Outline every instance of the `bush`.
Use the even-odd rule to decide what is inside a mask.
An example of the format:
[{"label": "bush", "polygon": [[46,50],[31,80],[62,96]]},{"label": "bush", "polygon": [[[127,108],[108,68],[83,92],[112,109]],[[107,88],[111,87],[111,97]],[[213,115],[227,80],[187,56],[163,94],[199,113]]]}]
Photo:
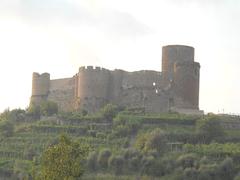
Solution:
[{"label": "bush", "polygon": [[10,111],[11,110],[7,109],[0,115],[0,119],[5,120],[3,119],[8,120],[12,122],[19,122],[23,121],[26,117],[25,110],[19,109],[14,109]]},{"label": "bush", "polygon": [[214,140],[217,141],[222,140],[223,137],[224,139],[224,134],[225,134],[223,129],[220,124],[220,120],[216,117],[218,116],[209,116],[209,117],[202,119],[198,120],[197,122],[196,131],[199,136],[199,139],[200,143],[209,143]]},{"label": "bush", "polygon": [[231,158],[227,158],[223,160],[220,164],[218,168],[217,173],[220,179],[222,180],[226,180],[233,179],[234,175],[234,167],[233,160]]},{"label": "bush", "polygon": [[157,159],[152,156],[148,156],[150,157],[144,157],[142,161],[142,170],[141,174],[144,174],[152,176],[160,177],[165,175],[165,166],[161,160]]},{"label": "bush", "polygon": [[109,167],[113,169],[116,176],[117,175],[118,175],[122,174],[124,165],[124,158],[121,156],[111,156],[111,158],[109,160]]},{"label": "bush", "polygon": [[116,137],[125,137],[129,135],[131,131],[130,130],[127,126],[120,125],[118,126],[114,129],[112,131],[113,136]]},{"label": "bush", "polygon": [[52,116],[50,115],[57,114],[58,112],[58,106],[55,102],[49,101],[43,101],[39,104],[33,103],[31,103],[28,109],[28,114],[34,118],[39,119],[41,115],[48,116]]},{"label": "bush", "polygon": [[41,113],[40,105],[34,104],[36,103],[31,103],[29,107],[28,106],[27,114],[36,119],[40,119]]},{"label": "bush", "polygon": [[92,171],[96,171],[97,169],[97,158],[98,154],[95,152],[91,152],[88,157],[87,160],[87,165],[88,169]]},{"label": "bush", "polygon": [[99,153],[98,160],[98,164],[101,169],[107,169],[108,165],[108,161],[111,155],[111,151],[108,149],[104,149]]},{"label": "bush", "polygon": [[196,165],[197,159],[196,155],[192,154],[185,154],[181,156],[177,159],[178,166],[179,164],[183,169],[188,168],[194,168]]},{"label": "bush", "polygon": [[12,136],[14,131],[14,124],[8,120],[3,120],[5,121],[1,121],[0,124],[0,132],[2,136],[7,137]]},{"label": "bush", "polygon": [[16,177],[17,175],[17,179],[31,179],[30,176],[31,169],[32,165],[31,161],[21,160],[15,160],[13,168],[13,172]]},{"label": "bush", "polygon": [[234,180],[240,180],[240,173],[238,173],[234,178]]},{"label": "bush", "polygon": [[141,165],[141,162],[140,164],[142,156],[140,152],[134,149],[126,149],[124,153],[124,158],[126,162],[128,169],[130,172],[137,171],[138,171]]},{"label": "bush", "polygon": [[183,175],[183,179],[186,180],[194,180],[198,179],[198,171],[194,168],[186,168],[184,171]]},{"label": "bush", "polygon": [[28,146],[28,147],[24,149],[24,153],[23,153],[25,158],[29,160],[33,160],[34,156],[38,155],[37,154],[37,153],[33,147],[32,146]]},{"label": "bush", "polygon": [[217,175],[217,171],[216,173],[218,166],[215,164],[209,164],[205,165],[201,165],[199,169],[198,168],[199,173],[198,178],[200,180],[219,180],[218,176]]},{"label": "bush", "polygon": [[58,106],[55,102],[49,101],[42,101],[40,105],[40,109],[41,115],[50,116],[54,114],[57,114],[58,112]]},{"label": "bush", "polygon": [[107,104],[107,105],[102,108],[104,109],[101,109],[101,113],[103,117],[109,121],[112,121],[113,119],[117,114],[119,110],[117,106],[112,104]]},{"label": "bush", "polygon": [[157,128],[152,131],[138,136],[135,145],[135,147],[141,151],[146,152],[156,151],[160,154],[165,152],[167,148],[167,137],[165,133],[165,132],[158,128]]}]

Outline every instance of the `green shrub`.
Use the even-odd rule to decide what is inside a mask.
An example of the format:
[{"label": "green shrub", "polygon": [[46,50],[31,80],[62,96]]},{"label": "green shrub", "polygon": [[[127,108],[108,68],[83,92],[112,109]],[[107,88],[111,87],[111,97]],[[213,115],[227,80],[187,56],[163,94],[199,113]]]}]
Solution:
[{"label": "green shrub", "polygon": [[98,164],[101,169],[107,169],[108,165],[108,161],[112,153],[111,152],[109,149],[104,149],[100,151],[98,158]]},{"label": "green shrub", "polygon": [[57,114],[58,112],[58,107],[57,103],[50,101],[42,101],[40,105],[40,109],[41,115],[50,116],[54,114]]},{"label": "green shrub", "polygon": [[31,117],[36,119],[40,119],[41,114],[41,110],[40,105],[34,104],[36,103],[31,103],[29,107],[28,106],[27,114],[31,116]]},{"label": "green shrub", "polygon": [[14,124],[8,120],[3,120],[5,121],[1,121],[0,124],[0,134],[5,137],[8,137],[13,135],[14,129]]},{"label": "green shrub", "polygon": [[206,165],[201,165],[198,170],[199,172],[198,179],[201,180],[220,180],[217,175],[217,170],[218,166],[215,164],[208,164]]},{"label": "green shrub", "polygon": [[234,178],[234,180],[240,180],[240,173],[238,173]]},{"label": "green shrub", "polygon": [[217,116],[209,116],[203,119],[198,120],[197,123],[196,127],[196,131],[198,135],[199,141],[201,143],[209,143],[214,140],[217,141],[221,140],[223,139],[225,134],[223,129],[221,125],[220,126],[220,121]]},{"label": "green shrub", "polygon": [[235,171],[233,161],[231,158],[227,158],[223,160],[218,167],[217,173],[220,179],[222,180],[226,180],[233,179],[234,175],[234,169]]},{"label": "green shrub", "polygon": [[188,168],[193,168],[195,167],[197,162],[197,158],[195,154],[185,154],[181,156],[177,159],[177,161],[178,165],[182,167],[183,169]]},{"label": "green shrub", "polygon": [[197,180],[198,178],[198,171],[194,168],[187,168],[185,169],[184,170],[183,175],[183,179],[186,180]]},{"label": "green shrub", "polygon": [[116,105],[110,104],[108,104],[102,108],[100,112],[101,112],[102,116],[109,121],[112,121],[115,116],[116,116],[118,112],[118,107]]},{"label": "green shrub", "polygon": [[142,169],[141,174],[147,174],[145,175],[160,177],[165,175],[165,165],[161,160],[157,159],[152,156],[148,156],[150,157],[144,157],[142,160]]},{"label": "green shrub", "polygon": [[111,156],[109,160],[109,162],[108,166],[114,171],[115,175],[119,175],[122,174],[124,165],[124,158],[121,156]]},{"label": "green shrub", "polygon": [[155,129],[151,132],[149,133],[145,146],[146,150],[155,150],[160,153],[164,152],[166,149],[166,145],[167,141],[166,134],[161,129],[157,128],[158,129]]},{"label": "green shrub", "polygon": [[97,152],[91,152],[88,157],[87,160],[87,165],[88,169],[92,171],[96,171],[97,169],[97,159],[98,155]]},{"label": "green shrub", "polygon": [[129,148],[125,150],[123,154],[125,161],[129,171],[132,172],[138,171],[140,168],[141,164],[141,160],[142,156],[140,152],[138,150],[134,149],[129,149]]}]

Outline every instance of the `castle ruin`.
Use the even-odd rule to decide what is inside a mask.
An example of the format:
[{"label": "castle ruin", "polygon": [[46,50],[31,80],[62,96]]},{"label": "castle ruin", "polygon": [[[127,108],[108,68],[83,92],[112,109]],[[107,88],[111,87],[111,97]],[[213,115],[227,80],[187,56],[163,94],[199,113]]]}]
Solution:
[{"label": "castle ruin", "polygon": [[117,69],[113,70],[113,71],[98,67],[89,66],[85,67],[80,67],[78,72],[73,77],[61,79],[50,80],[50,74],[46,73],[41,74],[33,73],[32,82],[32,90],[31,103],[39,103],[44,100],[48,100],[56,102],[60,110],[65,111],[69,111],[85,109],[89,112],[95,112],[108,103],[129,107],[137,107],[144,108],[146,112],[153,112],[155,113],[171,111],[194,114],[201,112],[199,109],[199,79],[200,65],[198,62],[194,62],[194,48],[189,46],[177,45],[171,45],[162,47],[162,72],[147,70],[129,72]]}]

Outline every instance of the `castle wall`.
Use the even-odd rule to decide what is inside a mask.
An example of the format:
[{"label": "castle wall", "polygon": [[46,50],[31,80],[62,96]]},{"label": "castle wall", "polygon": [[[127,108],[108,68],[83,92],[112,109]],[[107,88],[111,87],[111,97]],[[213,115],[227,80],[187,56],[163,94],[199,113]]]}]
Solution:
[{"label": "castle wall", "polygon": [[66,111],[70,111],[74,109],[74,100],[75,96],[74,95],[75,83],[74,78],[66,78],[62,79],[58,79],[52,80],[50,81],[50,85],[48,97],[48,100],[56,102],[58,104],[59,110]]},{"label": "castle wall", "polygon": [[112,102],[114,102],[115,104],[119,101],[117,100],[120,99],[123,87],[122,88],[122,84],[124,75],[125,74],[128,72],[121,70],[115,70],[111,72],[109,86],[110,87],[109,90],[109,96]]},{"label": "castle wall", "polygon": [[174,45],[169,46],[164,46],[162,50],[162,72],[145,70],[141,71],[129,72],[121,70],[117,70],[111,71],[103,68],[90,66],[79,68],[79,72],[70,78],[50,80],[50,76],[47,72],[41,75],[37,73],[33,73],[31,102],[40,102],[46,99],[57,103],[60,110],[68,111],[84,109],[91,113],[98,111],[101,108],[108,103],[111,103],[123,106],[132,107],[144,107],[147,112],[165,112],[174,109],[184,111],[187,109],[198,110],[199,98],[199,71],[200,67],[199,63],[194,62],[194,48],[188,46]]}]

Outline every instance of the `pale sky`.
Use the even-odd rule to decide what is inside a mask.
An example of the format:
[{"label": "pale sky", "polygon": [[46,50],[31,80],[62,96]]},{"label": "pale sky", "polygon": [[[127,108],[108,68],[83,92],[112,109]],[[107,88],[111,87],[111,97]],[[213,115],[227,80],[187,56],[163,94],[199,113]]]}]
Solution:
[{"label": "pale sky", "polygon": [[200,108],[206,112],[215,112],[236,113],[240,113],[240,87],[239,78],[240,56],[240,0],[234,0],[0,0],[0,80],[1,84],[0,93],[0,112],[7,108],[24,108],[28,106],[31,93],[31,82],[32,72],[49,72],[52,79],[70,77],[77,73],[79,66],[90,65],[104,67],[110,69],[122,69],[130,71],[141,70],[154,70],[161,71],[161,49],[163,45],[176,44],[189,45],[195,47],[195,60],[201,64],[200,77]]}]

